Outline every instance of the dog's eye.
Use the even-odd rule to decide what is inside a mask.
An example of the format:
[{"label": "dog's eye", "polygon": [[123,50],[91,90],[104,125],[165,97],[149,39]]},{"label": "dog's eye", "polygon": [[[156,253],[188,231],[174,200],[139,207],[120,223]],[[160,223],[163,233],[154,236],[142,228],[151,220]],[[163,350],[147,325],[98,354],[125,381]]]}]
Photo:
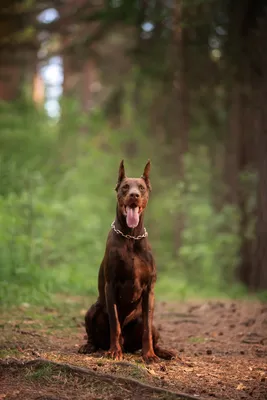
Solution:
[{"label": "dog's eye", "polygon": [[129,189],[129,186],[130,185],[126,184],[122,186],[122,189],[125,191]]},{"label": "dog's eye", "polygon": [[139,189],[140,191],[144,191],[145,189],[143,185],[139,185]]}]

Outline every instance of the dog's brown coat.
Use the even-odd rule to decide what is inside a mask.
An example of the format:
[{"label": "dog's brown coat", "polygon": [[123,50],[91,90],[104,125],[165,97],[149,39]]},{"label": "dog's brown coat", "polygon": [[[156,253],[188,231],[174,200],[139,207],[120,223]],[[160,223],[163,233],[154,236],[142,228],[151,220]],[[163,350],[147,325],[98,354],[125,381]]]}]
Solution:
[{"label": "dog's brown coat", "polygon": [[[159,338],[159,334],[153,325],[154,299],[154,288],[156,280],[156,268],[150,245],[146,237],[140,240],[128,239],[111,229],[108,236],[104,258],[100,266],[98,284],[99,296],[96,303],[91,306],[85,317],[85,322],[88,339],[87,343],[80,348],[79,352],[89,354],[100,348],[106,350],[111,357],[117,360],[121,360],[123,351],[132,352],[142,349],[143,359],[147,362],[157,361],[158,357],[169,359],[174,357],[174,352],[160,348],[157,343]],[[149,176],[150,170],[150,160],[146,165],[141,178],[126,178],[124,164],[122,160],[119,170],[118,181],[116,186],[117,196],[117,206],[115,224],[116,228],[122,232],[136,237],[144,233],[144,213],[148,200],[151,187]],[[127,226],[125,214],[126,206],[133,207],[139,207],[139,222],[135,229]]]}]

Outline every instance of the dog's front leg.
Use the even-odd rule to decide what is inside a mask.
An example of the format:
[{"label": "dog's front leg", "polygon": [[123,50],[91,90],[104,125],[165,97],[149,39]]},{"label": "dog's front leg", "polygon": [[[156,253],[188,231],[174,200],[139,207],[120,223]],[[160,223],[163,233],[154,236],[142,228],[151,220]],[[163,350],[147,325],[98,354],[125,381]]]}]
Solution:
[{"label": "dog's front leg", "polygon": [[159,361],[159,359],[154,352],[153,345],[153,341],[152,332],[153,324],[154,302],[154,283],[150,284],[143,293],[142,304],[143,326],[142,350],[142,355],[145,362],[148,363]]},{"label": "dog's front leg", "polygon": [[114,292],[114,288],[111,282],[105,284],[105,288],[106,304],[109,318],[110,330],[110,348],[108,352],[109,356],[116,360],[120,360],[122,359],[121,336],[121,330],[120,323],[118,317],[117,307]]}]

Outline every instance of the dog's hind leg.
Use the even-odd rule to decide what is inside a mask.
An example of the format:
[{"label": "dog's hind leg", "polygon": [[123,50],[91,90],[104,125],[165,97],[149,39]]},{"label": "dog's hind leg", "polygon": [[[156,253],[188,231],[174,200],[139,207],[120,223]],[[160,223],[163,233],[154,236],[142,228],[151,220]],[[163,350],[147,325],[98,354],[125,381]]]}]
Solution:
[{"label": "dog's hind leg", "polygon": [[87,334],[87,343],[81,346],[78,351],[79,353],[88,354],[95,352],[99,347],[97,343],[96,336],[96,332],[99,316],[99,315],[102,311],[102,307],[99,303],[98,301],[94,304],[93,304],[87,312],[85,316],[85,326]]}]

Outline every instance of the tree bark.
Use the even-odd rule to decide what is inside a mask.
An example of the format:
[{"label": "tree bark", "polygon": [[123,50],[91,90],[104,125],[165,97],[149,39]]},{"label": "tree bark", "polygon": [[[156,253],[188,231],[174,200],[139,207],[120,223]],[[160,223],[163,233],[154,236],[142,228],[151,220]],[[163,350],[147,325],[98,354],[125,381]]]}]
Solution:
[{"label": "tree bark", "polygon": [[266,107],[267,85],[266,79],[264,79],[263,85],[258,90],[258,97],[259,117],[257,133],[257,141],[256,145],[257,157],[258,181],[257,196],[257,208],[256,237],[254,259],[254,267],[251,276],[251,288],[254,289],[267,290],[267,111]]},{"label": "tree bark", "polygon": [[255,241],[255,245],[253,257],[253,268],[250,280],[250,287],[255,290],[267,290],[267,108],[266,104],[267,90],[267,79],[266,75],[267,65],[267,56],[263,49],[266,44],[267,38],[267,13],[264,9],[264,14],[258,22],[257,30],[252,33],[253,37],[250,43],[251,67],[253,83],[253,104],[254,128],[256,139],[255,147],[256,153],[256,166],[258,174],[257,189],[257,205],[256,218]]},{"label": "tree bark", "polygon": [[228,204],[237,205],[239,198],[239,184],[240,162],[241,128],[241,107],[240,84],[235,82],[231,91],[230,96],[229,126],[228,135],[226,142],[225,161],[225,181],[226,185],[225,202]]},{"label": "tree bark", "polygon": [[[186,28],[182,26],[185,17],[183,8],[182,1],[177,1],[176,7],[174,9],[173,54],[173,58],[175,69],[173,84],[172,109],[172,138],[174,153],[174,160],[176,172],[176,175],[183,188],[182,190],[183,194],[185,190],[185,161],[184,157],[188,150],[189,120],[189,93],[187,85],[187,35]],[[174,233],[174,244],[175,254],[179,255],[179,250],[182,244],[182,234],[186,224],[184,210],[178,210],[178,212],[175,220]]]}]

